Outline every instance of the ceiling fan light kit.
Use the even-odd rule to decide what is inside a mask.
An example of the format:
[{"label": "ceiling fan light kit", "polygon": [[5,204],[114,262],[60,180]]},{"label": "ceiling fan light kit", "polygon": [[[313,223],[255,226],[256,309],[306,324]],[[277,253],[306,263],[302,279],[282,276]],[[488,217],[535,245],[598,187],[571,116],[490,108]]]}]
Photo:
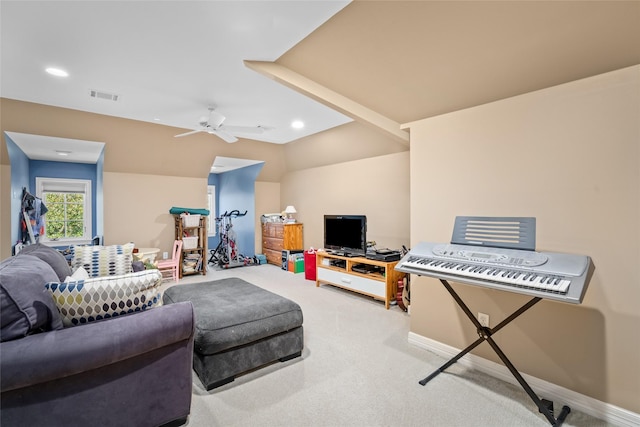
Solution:
[{"label": "ceiling fan light kit", "polygon": [[262,134],[266,128],[262,126],[246,127],[248,126],[226,126],[223,124],[226,118],[225,116],[215,111],[215,107],[209,107],[209,118],[203,117],[198,124],[203,128],[176,135],[174,137],[181,137],[190,135],[201,132],[206,132],[217,136],[228,143],[233,143],[238,141],[238,138],[233,134],[237,133]]}]

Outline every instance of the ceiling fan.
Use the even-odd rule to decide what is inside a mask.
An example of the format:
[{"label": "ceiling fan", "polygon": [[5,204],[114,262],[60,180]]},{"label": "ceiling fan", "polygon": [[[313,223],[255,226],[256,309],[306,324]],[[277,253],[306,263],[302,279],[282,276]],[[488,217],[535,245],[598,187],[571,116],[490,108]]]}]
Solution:
[{"label": "ceiling fan", "polygon": [[223,124],[226,118],[221,114],[216,112],[214,107],[209,107],[209,117],[201,117],[199,124],[202,128],[200,129],[176,135],[174,137],[182,137],[201,132],[206,132],[217,136],[229,143],[233,143],[239,140],[233,133],[242,133],[259,134],[263,133],[266,128],[262,126],[256,126],[252,127],[248,126],[228,126]]}]

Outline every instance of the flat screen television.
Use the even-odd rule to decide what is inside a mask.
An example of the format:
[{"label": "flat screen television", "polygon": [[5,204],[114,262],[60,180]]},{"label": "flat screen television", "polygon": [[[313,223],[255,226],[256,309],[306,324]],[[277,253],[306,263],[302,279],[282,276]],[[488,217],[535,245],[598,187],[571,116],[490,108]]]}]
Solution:
[{"label": "flat screen television", "polygon": [[366,237],[367,221],[365,215],[324,215],[324,248],[332,252],[347,256],[362,256],[366,255],[367,243]]}]

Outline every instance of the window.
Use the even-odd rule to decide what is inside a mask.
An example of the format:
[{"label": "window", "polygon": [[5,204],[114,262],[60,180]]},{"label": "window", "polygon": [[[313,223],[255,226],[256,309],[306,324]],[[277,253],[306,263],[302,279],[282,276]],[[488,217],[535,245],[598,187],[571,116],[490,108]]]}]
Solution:
[{"label": "window", "polygon": [[215,206],[215,185],[209,185],[207,194],[208,198],[208,207],[210,214],[208,220],[208,236],[216,236]]},{"label": "window", "polygon": [[51,178],[36,177],[36,195],[42,200],[48,211],[45,216],[45,233],[41,238],[41,242],[62,242],[66,244],[73,243],[83,244],[91,241],[92,226],[91,205],[91,180]]}]

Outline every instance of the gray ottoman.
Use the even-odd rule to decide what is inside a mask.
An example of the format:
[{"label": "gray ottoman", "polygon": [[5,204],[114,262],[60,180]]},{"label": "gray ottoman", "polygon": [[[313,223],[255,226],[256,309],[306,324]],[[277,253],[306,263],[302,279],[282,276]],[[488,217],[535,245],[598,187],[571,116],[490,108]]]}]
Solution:
[{"label": "gray ottoman", "polygon": [[165,291],[163,298],[164,304],[186,301],[191,301],[194,307],[195,317],[195,331],[193,365],[195,371],[205,387],[209,390],[233,381],[237,375],[278,360],[284,361],[300,356],[303,346],[302,311],[297,303],[253,285],[239,278],[228,278],[204,283],[173,286]]}]

